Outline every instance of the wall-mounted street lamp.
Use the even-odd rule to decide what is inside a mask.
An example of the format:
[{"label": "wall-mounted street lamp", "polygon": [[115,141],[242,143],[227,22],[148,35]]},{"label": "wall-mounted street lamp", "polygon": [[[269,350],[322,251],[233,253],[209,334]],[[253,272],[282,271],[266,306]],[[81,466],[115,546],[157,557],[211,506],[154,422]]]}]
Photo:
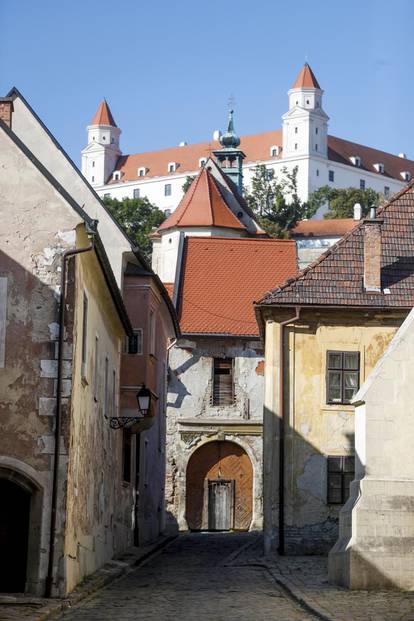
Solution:
[{"label": "wall-mounted street lamp", "polygon": [[112,417],[110,419],[110,429],[118,429],[131,426],[139,421],[147,415],[150,409],[151,403],[152,392],[143,384],[141,388],[136,395],[137,402],[138,406],[138,413],[134,416]]}]

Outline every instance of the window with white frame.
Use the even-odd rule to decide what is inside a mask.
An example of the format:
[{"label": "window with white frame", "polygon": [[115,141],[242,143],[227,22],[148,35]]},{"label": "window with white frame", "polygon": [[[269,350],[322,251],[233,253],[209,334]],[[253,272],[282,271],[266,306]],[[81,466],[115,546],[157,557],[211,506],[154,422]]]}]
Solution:
[{"label": "window with white frame", "polygon": [[178,166],[176,162],[169,162],[168,165],[168,172],[171,173],[175,172],[177,170],[177,166]]},{"label": "window with white frame", "polygon": [[140,198],[140,190],[139,188],[135,188],[133,191],[133,198],[136,199]]},{"label": "window with white frame", "polygon": [[140,167],[139,169],[138,167],[138,176],[141,177],[145,176],[147,171],[148,170],[144,167]]},{"label": "window with white frame", "polygon": [[113,180],[120,180],[121,176],[121,173],[118,171],[114,171],[113,174]]},{"label": "window with white frame", "polygon": [[383,174],[384,174],[385,170],[385,167],[383,163],[376,163],[375,162],[374,167],[378,173]]},{"label": "window with white frame", "polygon": [[279,155],[280,151],[280,150],[279,146],[274,145],[270,147],[270,156],[272,157],[276,157]]},{"label": "window with white frame", "polygon": [[329,182],[334,182],[334,172],[333,170],[329,170],[328,175]]},{"label": "window with white frame", "polygon": [[124,347],[123,351],[127,354],[140,355],[143,353],[143,331],[140,327],[139,329],[133,329],[133,335],[125,337],[124,343]]},{"label": "window with white frame", "polygon": [[204,166],[205,165],[207,160],[205,159],[207,158],[200,158],[199,161],[199,166],[200,168]]},{"label": "window with white frame", "polygon": [[360,156],[352,156],[349,158],[352,164],[357,167],[361,167],[362,161]]},{"label": "window with white frame", "polygon": [[172,190],[171,184],[165,184],[164,189],[164,195],[167,196],[171,196]]},{"label": "window with white frame", "polygon": [[408,171],[404,171],[400,173],[405,182],[409,182],[411,180],[412,176],[410,172]]}]

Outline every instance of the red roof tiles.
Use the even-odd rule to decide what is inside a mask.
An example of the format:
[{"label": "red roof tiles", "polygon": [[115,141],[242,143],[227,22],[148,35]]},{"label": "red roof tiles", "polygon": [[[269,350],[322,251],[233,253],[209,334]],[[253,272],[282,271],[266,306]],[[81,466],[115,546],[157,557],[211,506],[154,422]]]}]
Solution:
[{"label": "red roof tiles", "polygon": [[183,197],[177,208],[161,225],[158,230],[163,230],[178,226],[185,227],[211,227],[211,226],[245,230],[245,226],[233,213],[224,200],[217,186],[215,179],[207,169],[203,168]]},{"label": "red roof tiles", "polygon": [[298,88],[313,88],[320,89],[320,86],[313,72],[308,63],[305,63],[298,74],[294,83],[292,87],[293,89]]},{"label": "red roof tiles", "polygon": [[[143,179],[168,175],[168,164],[175,161],[178,165],[176,173],[188,173],[200,169],[199,162],[200,158],[207,159],[212,150],[220,148],[219,142],[212,141],[153,151],[121,156],[117,163],[116,169],[122,172],[122,181],[126,182],[138,179],[138,168],[146,168],[147,172]],[[362,159],[361,170],[377,173],[374,164],[383,163],[385,167],[384,177],[386,186],[386,178],[390,177],[402,181],[401,172],[408,171],[414,176],[414,161],[398,157],[398,156],[332,136],[328,136],[328,159],[353,167],[350,157],[359,155]],[[252,164],[259,161],[273,159],[280,159],[282,152],[282,129],[250,135],[241,136],[241,145],[246,156],[245,163]],[[271,149],[274,145],[280,147],[280,156],[271,158]],[[120,183],[112,180],[108,183]]]},{"label": "red roof tiles", "polygon": [[261,297],[275,281],[281,283],[288,277],[297,274],[296,246],[294,241],[286,240],[247,238],[198,237],[187,237],[183,259],[178,309],[181,329],[182,333],[226,334],[258,336],[258,327],[254,316],[253,302]]},{"label": "red roof tiles", "polygon": [[356,226],[360,222],[351,218],[345,219],[334,219],[312,220],[305,220],[299,221],[291,231],[290,235],[294,238],[299,237],[341,237]]},{"label": "red roof tiles", "polygon": [[97,111],[94,116],[91,122],[91,125],[107,125],[111,126],[116,127],[116,124],[106,100],[103,100],[100,104]]},{"label": "red roof tiles", "polygon": [[374,293],[366,292],[363,287],[364,259],[364,220],[335,244],[314,263],[300,272],[299,276],[272,290],[260,301],[258,305],[276,305],[357,306],[379,308],[410,308],[414,306],[414,192],[412,184],[393,197],[384,207],[378,210],[378,218],[382,219],[381,230],[381,281],[382,293]]}]

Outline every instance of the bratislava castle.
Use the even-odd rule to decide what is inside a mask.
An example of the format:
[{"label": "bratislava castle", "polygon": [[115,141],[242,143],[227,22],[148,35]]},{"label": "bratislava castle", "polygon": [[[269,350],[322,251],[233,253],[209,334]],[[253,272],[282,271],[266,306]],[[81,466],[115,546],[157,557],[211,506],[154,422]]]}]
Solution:
[{"label": "bratislava castle", "polygon": [[[241,137],[243,185],[249,187],[256,166],[264,164],[274,176],[281,179],[283,168],[292,169],[298,166],[298,190],[302,200],[306,200],[311,192],[324,185],[341,188],[348,187],[371,188],[387,196],[401,189],[414,175],[414,161],[408,160],[403,152],[395,155],[333,136],[328,134],[328,116],[323,108],[323,92],[310,66],[305,63],[288,93],[289,108],[282,118],[282,128]],[[187,177],[196,175],[213,152],[221,148],[216,131],[213,141],[193,144],[181,143],[175,147],[124,155],[120,148],[120,131],[115,122],[107,102],[103,100],[87,129],[88,143],[82,152],[82,172],[101,197],[123,198],[145,197],[168,214],[176,208],[183,195],[182,187]]]}]

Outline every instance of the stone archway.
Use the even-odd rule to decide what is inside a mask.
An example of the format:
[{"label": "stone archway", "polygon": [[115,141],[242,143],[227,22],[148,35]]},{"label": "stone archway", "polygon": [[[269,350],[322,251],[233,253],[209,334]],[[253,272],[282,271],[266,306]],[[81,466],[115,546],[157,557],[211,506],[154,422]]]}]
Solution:
[{"label": "stone archway", "polygon": [[253,468],[249,457],[244,449],[234,442],[228,441],[212,441],[203,445],[194,452],[190,458],[187,466],[186,487],[186,518],[189,529],[194,530],[208,530],[215,527],[212,523],[212,496],[213,486],[227,486],[227,490],[222,490],[226,494],[232,496],[228,506],[231,504],[232,517],[230,526],[221,529],[226,530],[248,530],[252,520],[253,498]]},{"label": "stone archway", "polygon": [[0,466],[0,592],[35,592],[39,577],[40,536],[42,513],[42,492],[31,480],[26,478],[22,473]]}]

